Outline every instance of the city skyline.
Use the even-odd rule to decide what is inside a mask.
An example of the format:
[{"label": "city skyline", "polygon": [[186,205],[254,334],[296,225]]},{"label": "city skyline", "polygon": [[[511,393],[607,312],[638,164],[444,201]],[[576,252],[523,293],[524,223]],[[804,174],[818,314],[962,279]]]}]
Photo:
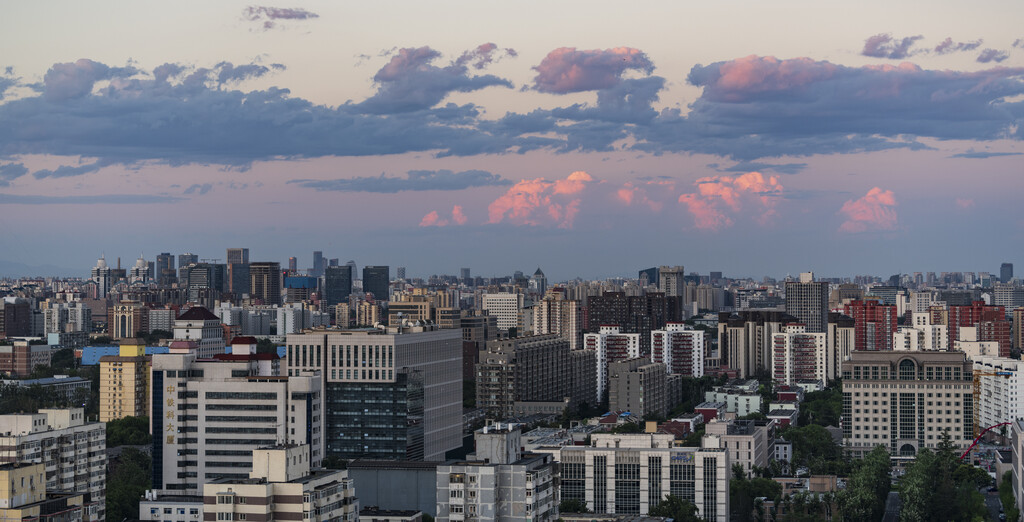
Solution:
[{"label": "city skyline", "polygon": [[[990,271],[1020,256],[1024,213],[1011,196],[1024,188],[1020,170],[1024,76],[1024,5],[993,0],[981,8],[952,2],[824,6],[814,2],[696,6],[663,2],[635,6],[570,2],[508,10],[450,4],[403,3],[385,12],[379,6],[310,2],[299,8],[238,2],[186,2],[148,7],[59,3],[56,9],[24,3],[9,6],[0,26],[0,43],[12,51],[0,65],[0,131],[0,206],[5,212],[4,244],[17,246],[0,254],[0,276],[33,274],[31,268],[83,277],[102,252],[110,259],[191,251],[223,259],[225,247],[247,245],[254,260],[283,262],[296,254],[305,268],[314,249],[347,261],[408,267],[411,275],[454,274],[464,265],[483,277],[542,267],[553,280],[633,274],[645,266],[682,263],[689,269],[755,277],[812,270],[821,275],[922,271]],[[100,224],[87,233],[69,224],[91,219]],[[958,244],[984,243],[985,259]]]}]

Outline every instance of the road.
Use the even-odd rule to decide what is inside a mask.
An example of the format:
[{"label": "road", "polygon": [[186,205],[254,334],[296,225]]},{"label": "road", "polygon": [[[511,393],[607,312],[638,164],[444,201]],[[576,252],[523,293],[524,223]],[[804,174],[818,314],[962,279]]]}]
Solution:
[{"label": "road", "polygon": [[997,493],[989,493],[986,488],[981,491],[985,498],[985,502],[990,514],[990,520],[994,521],[998,521],[1001,507],[1001,503]]},{"label": "road", "polygon": [[884,522],[895,522],[898,520],[901,506],[901,501],[898,493],[894,491],[890,491],[886,500],[885,513],[882,520]]}]

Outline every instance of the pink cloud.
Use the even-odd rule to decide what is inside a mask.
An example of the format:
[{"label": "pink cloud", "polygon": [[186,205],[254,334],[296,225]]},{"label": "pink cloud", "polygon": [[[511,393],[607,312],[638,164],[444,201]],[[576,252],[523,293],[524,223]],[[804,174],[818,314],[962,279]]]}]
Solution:
[{"label": "pink cloud", "polygon": [[725,176],[717,176],[701,178],[696,181],[698,192],[683,194],[678,199],[679,203],[683,203],[694,217],[696,228],[714,230],[733,225],[733,221],[725,212],[739,213],[746,207],[753,207],[757,212],[755,219],[760,225],[767,225],[776,213],[775,206],[784,189],[775,176],[766,176],[758,172],[750,172],[735,177]]},{"label": "pink cloud", "polygon": [[571,196],[578,196],[594,181],[593,177],[581,170],[569,175],[566,179],[550,181],[543,178],[520,181],[488,206],[489,223],[507,222],[519,225],[555,225],[561,228],[571,228],[575,217],[579,210],[580,198]]},{"label": "pink cloud", "polygon": [[467,222],[467,218],[463,212],[462,207],[458,205],[454,205],[452,212],[452,218],[453,222],[459,225],[463,225]]},{"label": "pink cloud", "polygon": [[976,205],[973,199],[956,198],[955,203],[958,208],[965,210],[973,208]]},{"label": "pink cloud", "polygon": [[420,222],[419,227],[443,227],[451,224],[456,225],[463,225],[467,222],[467,218],[460,205],[454,205],[451,214],[451,219],[443,218],[439,215],[437,211],[432,211],[424,216]]},{"label": "pink cloud", "polygon": [[664,206],[663,201],[667,195],[674,198],[675,184],[674,180],[648,180],[640,183],[627,182],[619,189],[614,194],[614,198],[626,206],[631,206],[635,202],[639,205],[646,205],[652,210],[656,212],[660,211]]},{"label": "pink cloud", "polygon": [[883,190],[878,187],[874,187],[864,196],[856,200],[849,200],[845,202],[839,212],[846,216],[846,221],[840,226],[839,231],[849,233],[857,233],[864,232],[870,229],[879,230],[892,230],[897,226],[898,218],[895,208],[897,204],[892,190]]},{"label": "pink cloud", "polygon": [[711,91],[719,96],[720,101],[737,101],[747,97],[754,93],[779,92],[799,89],[808,85],[833,78],[839,71],[839,67],[828,62],[816,61],[809,58],[796,58],[783,60],[770,56],[763,57],[752,55],[723,63],[719,69]]},{"label": "pink cloud", "polygon": [[561,94],[602,89],[617,85],[622,79],[622,75],[629,70],[636,70],[649,74],[655,69],[653,63],[641,50],[625,47],[601,50],[577,50],[576,48],[564,47],[551,51],[535,69],[538,73],[534,80],[534,88],[539,91]]}]

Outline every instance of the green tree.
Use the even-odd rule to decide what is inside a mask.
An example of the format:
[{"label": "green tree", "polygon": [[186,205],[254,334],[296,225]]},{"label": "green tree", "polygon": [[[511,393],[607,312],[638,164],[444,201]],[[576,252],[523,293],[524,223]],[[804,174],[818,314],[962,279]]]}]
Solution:
[{"label": "green tree", "polygon": [[846,489],[839,494],[839,505],[844,520],[854,521],[869,520],[880,520],[884,512],[885,504],[891,485],[890,477],[891,469],[890,456],[885,446],[879,445],[860,461],[851,475]]},{"label": "green tree", "polygon": [[266,338],[262,338],[257,340],[257,353],[262,354],[266,353],[273,354],[277,354],[278,344]]},{"label": "green tree", "polygon": [[677,496],[672,495],[668,495],[654,507],[650,509],[649,515],[657,517],[671,517],[677,522],[701,522],[698,513],[698,509],[696,505]]},{"label": "green tree", "polygon": [[757,499],[766,498],[773,501],[777,504],[782,498],[782,485],[774,480],[760,477],[748,479],[742,465],[735,463],[732,469],[732,477],[729,483],[730,491],[730,519],[739,522],[753,521],[759,515]]},{"label": "green tree", "polygon": [[1020,512],[1016,505],[1013,483],[1013,475],[1012,471],[1008,471],[1003,474],[1002,480],[999,486],[999,496],[1005,514],[1008,521],[1018,521],[1020,516]]},{"label": "green tree", "polygon": [[587,508],[585,503],[577,499],[567,499],[561,501],[559,505],[559,513],[587,513],[591,512]]},{"label": "green tree", "polygon": [[149,432],[149,421],[148,417],[142,416],[131,416],[107,422],[106,429],[107,447],[113,447],[125,445],[146,445],[152,443],[152,438]]},{"label": "green tree", "polygon": [[463,380],[463,408],[474,408],[476,403],[476,386],[474,381],[470,380]]},{"label": "green tree", "polygon": [[942,438],[935,451],[926,448],[919,451],[913,463],[908,467],[907,472],[901,483],[900,494],[903,504],[899,520],[908,522],[949,520],[966,521],[985,518],[986,514],[984,499],[977,490],[980,480],[976,473],[963,469],[949,436],[944,432]]},{"label": "green tree", "polygon": [[129,519],[133,520],[138,519],[138,511],[140,499],[146,490],[151,488],[151,459],[148,455],[133,448],[126,448],[118,458],[111,461],[108,466],[108,471],[106,497],[106,519],[114,521]]},{"label": "green tree", "polygon": [[800,411],[797,424],[804,426],[811,424],[817,424],[823,426],[838,426],[842,411],[842,392],[840,387],[834,384],[830,388],[820,391],[807,393],[800,405]]},{"label": "green tree", "polygon": [[75,368],[76,362],[73,349],[69,348],[64,348],[59,350],[58,350],[52,354],[50,366],[56,371],[65,370],[70,370]]}]

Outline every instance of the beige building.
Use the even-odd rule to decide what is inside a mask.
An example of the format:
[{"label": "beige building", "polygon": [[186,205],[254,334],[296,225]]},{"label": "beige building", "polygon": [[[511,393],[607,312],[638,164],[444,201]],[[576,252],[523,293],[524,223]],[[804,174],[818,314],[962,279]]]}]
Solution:
[{"label": "beige building", "polygon": [[359,504],[355,494],[355,487],[346,470],[311,469],[310,449],[306,444],[257,449],[252,451],[252,469],[248,479],[229,479],[205,483],[203,487],[203,518],[208,521],[243,521],[254,522],[278,520],[326,521],[356,522],[359,517]]},{"label": "beige building", "polygon": [[623,361],[612,362],[608,364],[609,386],[609,407],[610,411],[628,412],[641,417],[655,416],[660,417],[667,415],[674,402],[670,386],[670,380],[675,384],[679,378],[667,375],[664,364],[651,362],[642,358],[636,358]]},{"label": "beige building", "polygon": [[921,449],[937,447],[943,432],[948,433],[954,446],[965,447],[973,440],[974,410],[971,361],[961,352],[918,351],[914,352],[884,351],[854,351],[850,360],[843,364],[843,444],[856,457],[861,457],[878,445],[885,445],[894,457],[911,458]]},{"label": "beige building", "polygon": [[46,489],[45,468],[43,464],[14,463],[0,465],[0,521],[18,521],[29,520],[37,522],[99,521],[101,514],[98,503],[88,499],[88,494],[77,492],[48,494]]},{"label": "beige building", "polygon": [[106,480],[106,451],[105,424],[93,422],[87,424],[83,408],[65,409],[43,409],[31,414],[0,415],[0,446],[6,450],[0,453],[0,464],[34,463],[43,465],[45,472],[45,483],[37,485],[45,491],[88,493],[95,506],[96,518],[102,519],[104,515]]},{"label": "beige building", "polygon": [[124,301],[110,307],[108,314],[109,333],[114,340],[126,339],[133,339],[140,335],[149,333],[149,309],[141,303]]},{"label": "beige building", "polygon": [[533,330],[535,334],[557,334],[569,341],[570,349],[576,350],[581,348],[582,334],[582,309],[579,301],[566,299],[565,288],[555,288],[547,291],[545,297],[534,305],[533,314]]},{"label": "beige building", "polygon": [[148,416],[150,390],[149,385],[149,376],[151,364],[151,357],[145,355],[145,346],[142,340],[127,340],[120,343],[119,356],[102,356],[99,361],[100,371],[100,393],[99,402],[101,422],[107,422],[130,416]]},{"label": "beige building", "polygon": [[730,466],[739,463],[743,468],[749,477],[753,476],[753,467],[766,468],[775,453],[775,421],[733,420],[725,420],[715,419],[705,425],[705,437],[717,437],[720,442],[719,447],[724,448],[729,454]]}]

